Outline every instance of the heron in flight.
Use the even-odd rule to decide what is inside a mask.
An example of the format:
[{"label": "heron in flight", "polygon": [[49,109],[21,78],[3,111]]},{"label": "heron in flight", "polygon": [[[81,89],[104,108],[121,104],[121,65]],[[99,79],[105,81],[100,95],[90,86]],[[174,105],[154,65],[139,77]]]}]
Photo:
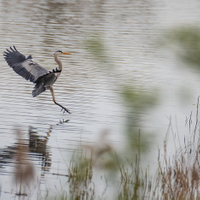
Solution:
[{"label": "heron in flight", "polygon": [[49,71],[33,61],[32,57],[30,54],[27,58],[17,50],[15,46],[5,50],[3,55],[8,64],[16,73],[20,75],[27,80],[34,83],[36,85],[35,86],[32,92],[32,96],[35,97],[42,93],[43,92],[47,89],[50,89],[53,99],[54,103],[62,108],[62,110],[67,112],[70,114],[69,110],[58,103],[56,102],[54,94],[53,85],[57,79],[60,75],[62,70],[62,63],[58,58],[58,56],[63,54],[70,55],[70,53],[63,52],[59,50],[54,53],[54,58],[58,65],[58,69],[56,68],[55,70]]}]

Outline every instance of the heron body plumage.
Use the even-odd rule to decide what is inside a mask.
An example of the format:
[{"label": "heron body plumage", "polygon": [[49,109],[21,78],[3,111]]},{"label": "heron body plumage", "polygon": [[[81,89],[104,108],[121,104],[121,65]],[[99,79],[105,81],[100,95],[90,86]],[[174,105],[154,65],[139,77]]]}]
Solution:
[{"label": "heron body plumage", "polygon": [[33,97],[35,97],[39,95],[39,94],[43,92],[47,89],[49,89],[50,86],[54,84],[57,78],[58,77],[54,74],[56,73],[60,73],[61,71],[56,69],[56,70],[53,69],[52,73],[50,70],[49,73],[39,77],[35,82],[36,84],[33,91],[32,92]]},{"label": "heron body plumage", "polygon": [[58,59],[58,55],[63,54],[71,54],[60,51],[56,51],[54,55],[54,60],[58,63],[59,69],[56,68],[56,70],[49,71],[38,64],[34,62],[32,57],[30,54],[27,58],[17,50],[15,46],[12,47],[9,48],[11,49],[6,49],[6,51],[4,51],[4,57],[10,67],[18,74],[27,80],[34,83],[36,85],[35,86],[32,92],[32,96],[35,97],[42,93],[43,92],[47,89],[50,89],[53,99],[54,103],[58,105],[67,112],[70,113],[69,110],[64,107],[56,102],[55,99],[54,93],[52,93],[53,88],[52,86],[55,82],[59,76],[62,70],[62,64],[60,60]]}]

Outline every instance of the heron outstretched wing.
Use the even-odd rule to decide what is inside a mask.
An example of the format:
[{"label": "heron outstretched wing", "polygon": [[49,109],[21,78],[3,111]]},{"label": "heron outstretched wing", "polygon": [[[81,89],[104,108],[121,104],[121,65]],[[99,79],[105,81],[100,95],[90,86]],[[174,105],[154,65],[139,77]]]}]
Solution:
[{"label": "heron outstretched wing", "polygon": [[31,55],[27,57],[27,58],[16,49],[14,45],[13,47],[11,47],[4,52],[4,57],[8,64],[16,73],[20,75],[27,80],[29,80],[34,83],[36,83],[37,79],[42,76],[49,73],[49,71],[33,61]]}]

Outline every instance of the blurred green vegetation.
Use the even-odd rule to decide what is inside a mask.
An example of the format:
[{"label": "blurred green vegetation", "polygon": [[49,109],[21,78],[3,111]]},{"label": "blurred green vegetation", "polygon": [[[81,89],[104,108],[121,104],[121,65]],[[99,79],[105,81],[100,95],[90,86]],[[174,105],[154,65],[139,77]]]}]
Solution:
[{"label": "blurred green vegetation", "polygon": [[[147,133],[142,130],[143,125],[142,122],[142,118],[144,113],[155,106],[159,95],[156,90],[152,93],[144,92],[146,91],[136,89],[132,86],[128,85],[124,85],[121,89],[121,93],[126,107],[127,107],[126,116],[126,131],[127,143],[131,149],[136,149],[141,148],[139,149],[143,152],[148,151],[150,147],[151,149],[150,143],[152,135],[151,133]],[[140,130],[141,134],[138,134]]]},{"label": "blurred green vegetation", "polygon": [[[106,50],[103,40],[100,36],[99,34],[94,34],[88,38],[85,42],[85,46],[88,51],[92,54],[95,60],[96,61],[100,62],[102,64],[109,62],[110,58],[108,56],[106,52]],[[105,66],[108,67],[113,65],[107,65],[109,66]],[[101,65],[101,67],[104,67],[104,65]],[[105,67],[104,69],[106,69]]]},{"label": "blurred green vegetation", "polygon": [[82,150],[78,153],[79,152],[75,152],[70,162],[70,165],[68,169],[69,181],[68,179],[69,185],[69,193],[70,199],[85,199],[83,198],[90,199],[94,199],[95,192],[94,189],[92,181],[93,173],[92,158],[90,157],[88,158]]},{"label": "blurred green vegetation", "polygon": [[[153,88],[150,93],[145,87],[141,88],[136,88],[135,85],[128,84],[124,82],[123,78],[117,70],[113,63],[110,60],[108,51],[100,35],[98,34],[94,34],[88,38],[85,42],[85,46],[89,53],[93,56],[94,60],[101,63],[100,67],[103,69],[108,70],[110,75],[114,78],[115,88],[118,92],[120,99],[122,96],[122,102],[124,106],[126,122],[126,130],[124,130],[127,141],[128,147],[125,151],[131,150],[135,150],[139,148],[143,151],[147,151],[150,147],[150,139],[152,135],[149,133],[145,133],[142,129],[143,123],[142,125],[142,120],[143,114],[156,105],[159,98],[159,94],[157,90]],[[137,133],[141,132],[141,134]]]},{"label": "blurred green vegetation", "polygon": [[200,69],[200,27],[194,26],[183,26],[185,27],[180,27],[173,29],[169,31],[165,34],[165,40],[166,40],[164,44],[170,45],[174,45],[172,46],[175,47],[175,51],[176,53],[182,61],[192,65],[187,66],[190,67],[194,67],[198,69]]}]

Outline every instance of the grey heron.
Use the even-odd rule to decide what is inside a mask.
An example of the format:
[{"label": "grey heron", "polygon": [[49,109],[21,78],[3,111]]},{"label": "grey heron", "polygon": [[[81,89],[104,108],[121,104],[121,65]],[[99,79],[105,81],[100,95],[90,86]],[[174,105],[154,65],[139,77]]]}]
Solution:
[{"label": "grey heron", "polygon": [[60,75],[62,70],[62,63],[58,58],[59,55],[63,54],[70,55],[70,53],[63,52],[59,50],[54,53],[54,58],[58,65],[58,69],[56,68],[55,70],[49,71],[33,61],[32,57],[30,54],[27,58],[17,50],[15,46],[5,50],[3,55],[9,66],[18,74],[27,80],[34,83],[36,85],[35,86],[32,92],[32,96],[35,97],[42,93],[43,92],[48,88],[51,92],[54,103],[62,108],[62,109],[70,114],[69,110],[58,103],[56,102],[53,87],[53,85],[57,79]]}]

